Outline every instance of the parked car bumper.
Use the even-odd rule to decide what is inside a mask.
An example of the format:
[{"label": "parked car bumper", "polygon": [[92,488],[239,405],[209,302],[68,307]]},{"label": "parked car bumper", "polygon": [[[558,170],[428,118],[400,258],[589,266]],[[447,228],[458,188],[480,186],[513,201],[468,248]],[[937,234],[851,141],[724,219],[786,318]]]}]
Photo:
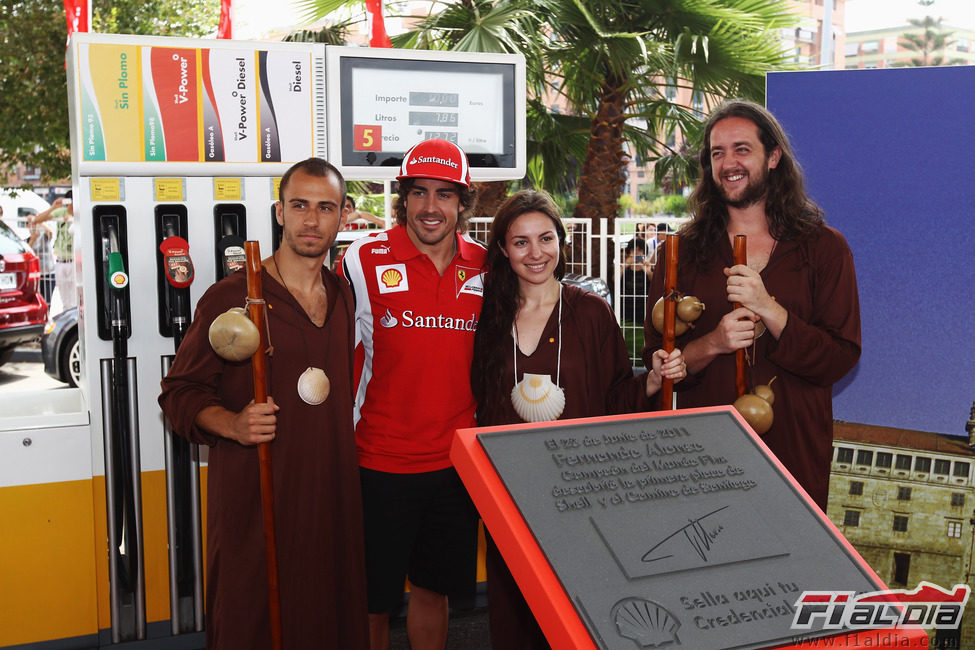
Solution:
[{"label": "parked car bumper", "polygon": [[41,352],[45,373],[61,381],[67,382],[68,378],[61,376],[62,363],[61,355],[70,353],[64,347],[64,338],[77,328],[78,318],[78,308],[71,308],[54,317],[45,330],[41,342]]},{"label": "parked car bumper", "polygon": [[38,341],[43,333],[44,327],[44,323],[30,323],[25,325],[17,325],[0,329],[0,349],[4,349]]}]

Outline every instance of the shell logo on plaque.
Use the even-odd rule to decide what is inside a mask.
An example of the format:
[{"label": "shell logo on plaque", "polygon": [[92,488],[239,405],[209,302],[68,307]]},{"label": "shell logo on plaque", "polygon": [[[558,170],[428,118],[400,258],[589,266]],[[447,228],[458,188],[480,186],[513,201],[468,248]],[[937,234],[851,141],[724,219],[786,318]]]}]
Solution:
[{"label": "shell logo on plaque", "polygon": [[296,161],[313,155],[313,120],[311,84],[311,55],[306,52],[243,49],[162,47],[108,43],[80,43],[80,57],[89,64],[78,66],[82,129],[82,160],[122,162],[238,162],[242,163]]}]

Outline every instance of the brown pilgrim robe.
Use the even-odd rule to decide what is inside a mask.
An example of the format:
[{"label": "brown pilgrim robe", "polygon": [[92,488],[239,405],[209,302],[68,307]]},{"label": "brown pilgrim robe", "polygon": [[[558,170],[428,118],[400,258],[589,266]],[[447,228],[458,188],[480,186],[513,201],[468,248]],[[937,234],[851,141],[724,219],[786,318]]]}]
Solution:
[{"label": "brown pilgrim robe", "polygon": [[[329,301],[327,322],[320,328],[314,325],[288,291],[265,271],[262,276],[273,356],[268,358],[268,393],[279,406],[276,439],[271,443],[283,640],[284,648],[364,648],[368,646],[360,491],[352,421],[352,296],[347,284],[329,271],[322,270]],[[209,288],[199,302],[195,316],[167,377],[163,381],[159,402],[176,432],[196,443],[210,445],[207,504],[207,647],[237,650],[270,648],[267,588],[257,449],[211,435],[194,426],[196,415],[207,405],[221,405],[235,412],[240,410],[254,397],[251,362],[228,363],[211,351],[207,330],[215,317],[231,307],[245,306],[246,274],[237,273]],[[297,377],[310,366],[322,368],[332,383],[328,400],[314,407],[303,402],[297,394]]]},{"label": "brown pilgrim robe", "polygon": [[[773,426],[761,438],[821,508],[826,509],[833,432],[832,387],[855,366],[861,351],[859,301],[852,254],[843,235],[826,225],[816,233],[800,241],[778,241],[761,276],[769,294],[789,312],[788,323],[777,342],[768,332],[757,339],[750,375],[751,386],[769,383],[775,377],[772,387],[775,396]],[[713,330],[723,316],[733,309],[727,298],[724,268],[734,265],[730,240],[725,236],[704,270],[684,265],[682,257],[676,286],[681,293],[698,297],[707,307],[692,329],[677,339],[677,346],[684,350],[690,341]],[[675,387],[679,408],[732,404],[736,398],[735,354],[720,355],[698,374],[689,376]],[[663,293],[664,264],[656,265],[648,297],[648,311]],[[661,346],[661,337],[647,321],[644,358]]]},{"label": "brown pilgrim robe", "polygon": [[[656,410],[658,400],[646,397],[646,375],[635,376],[620,328],[608,304],[599,296],[569,285],[562,285],[562,343],[559,385],[563,387],[567,403],[559,420]],[[492,647],[516,650],[549,648],[545,638],[493,540],[488,535],[486,562]],[[531,355],[518,354],[518,380],[526,373],[550,375],[555,383],[559,361],[559,308],[556,304],[544,329],[537,348]],[[500,405],[479,410],[478,426],[491,426],[523,423],[508,398]],[[508,395],[514,386],[513,339],[509,336],[506,342],[503,394]]]}]

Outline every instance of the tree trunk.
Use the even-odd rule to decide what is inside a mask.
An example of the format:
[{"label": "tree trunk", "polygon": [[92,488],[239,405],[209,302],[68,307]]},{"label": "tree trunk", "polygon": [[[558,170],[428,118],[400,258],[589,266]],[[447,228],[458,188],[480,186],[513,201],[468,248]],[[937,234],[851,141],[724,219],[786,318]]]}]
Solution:
[{"label": "tree trunk", "polygon": [[[623,88],[625,80],[608,76],[601,92],[598,109],[590,127],[590,140],[582,167],[578,190],[579,201],[573,217],[590,219],[593,234],[597,232],[599,219],[606,217],[609,221],[609,232],[615,231],[614,222],[618,209],[618,201],[625,183],[625,156],[622,133],[625,119],[624,111],[625,95]],[[598,246],[593,246],[591,253],[593,275],[599,276],[600,256]]]},{"label": "tree trunk", "polygon": [[474,216],[493,218],[501,204],[507,197],[508,181],[491,181],[487,182],[479,182],[474,184],[477,189],[477,204]]}]

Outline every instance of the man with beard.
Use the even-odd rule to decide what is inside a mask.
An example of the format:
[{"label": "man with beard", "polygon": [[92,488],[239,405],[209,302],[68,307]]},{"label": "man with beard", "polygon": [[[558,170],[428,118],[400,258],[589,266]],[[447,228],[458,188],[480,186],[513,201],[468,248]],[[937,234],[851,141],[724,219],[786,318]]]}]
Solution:
[{"label": "man with beard", "polygon": [[455,429],[473,427],[475,405],[469,377],[473,353],[473,341],[482,302],[485,249],[465,233],[476,199],[466,156],[457,145],[443,139],[429,139],[418,144],[405,154],[399,176],[398,202],[395,207],[396,227],[352,243],[343,258],[342,271],[355,292],[357,361],[362,360],[355,396],[355,418],[363,501],[371,647],[376,650],[389,648],[389,617],[402,601],[405,578],[410,580],[407,632],[412,650],[443,650],[448,628],[448,597],[473,596],[476,564],[476,512],[450,460],[449,452]]},{"label": "man with beard", "polygon": [[[693,220],[680,231],[678,291],[700,298],[708,308],[676,344],[683,350],[689,374],[677,396],[680,408],[730,404],[737,398],[735,352],[741,348],[747,351],[749,387],[774,382],[774,422],[762,439],[820,507],[826,509],[830,461],[832,453],[832,386],[852,369],[860,356],[860,324],[858,295],[852,254],[842,234],[825,224],[821,209],[806,195],[801,171],[781,126],[767,110],[751,102],[732,100],[718,107],[706,125],[700,158],[701,180],[689,199]],[[647,305],[652,305],[663,293],[665,264],[658,263],[653,274]],[[732,243],[736,235],[747,235],[747,265],[734,265]],[[648,321],[645,325],[644,359],[661,345],[661,336]],[[659,261],[667,256],[665,244]]]},{"label": "man with beard", "polygon": [[[289,649],[364,648],[368,637],[362,531],[362,515],[352,417],[352,337],[353,299],[347,283],[322,265],[344,219],[345,182],[336,168],[320,158],[310,158],[291,167],[281,179],[276,218],[283,231],[282,246],[262,262],[261,283],[272,350],[267,355],[268,402],[255,404],[251,361],[231,362],[216,355],[207,338],[213,319],[231,308],[244,306],[247,296],[246,273],[236,272],[210,287],[200,299],[194,319],[162,384],[159,402],[174,431],[194,443],[209,445],[207,507],[207,648],[241,650],[271,648],[258,451],[256,445],[269,442],[271,451],[282,636],[282,646]],[[316,376],[320,385],[330,381],[331,389],[315,393]]]}]

